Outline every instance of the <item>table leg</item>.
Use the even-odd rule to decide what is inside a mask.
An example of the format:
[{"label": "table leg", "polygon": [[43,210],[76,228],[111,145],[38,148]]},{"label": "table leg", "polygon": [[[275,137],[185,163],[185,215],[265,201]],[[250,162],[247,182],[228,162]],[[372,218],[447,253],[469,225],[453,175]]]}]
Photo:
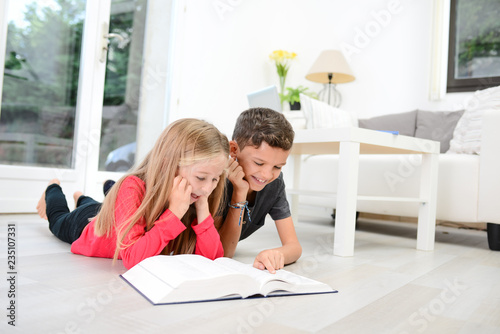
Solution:
[{"label": "table leg", "polygon": [[420,183],[420,198],[424,200],[420,205],[418,218],[417,241],[417,249],[422,250],[433,250],[434,248],[436,219],[437,195],[438,171],[438,154],[422,154],[421,178]]},{"label": "table leg", "polygon": [[360,150],[360,144],[353,142],[340,142],[338,180],[335,227],[334,240],[334,255],[343,256],[353,256],[354,248],[354,240],[358,185],[359,154]]},{"label": "table leg", "polygon": [[[300,189],[300,180],[301,158],[301,154],[295,154],[291,155],[292,161],[291,165],[293,169],[292,174],[293,172],[293,180],[292,189],[296,190]],[[299,202],[299,196],[296,192],[291,195],[291,213],[293,222],[296,223],[298,222]]]}]

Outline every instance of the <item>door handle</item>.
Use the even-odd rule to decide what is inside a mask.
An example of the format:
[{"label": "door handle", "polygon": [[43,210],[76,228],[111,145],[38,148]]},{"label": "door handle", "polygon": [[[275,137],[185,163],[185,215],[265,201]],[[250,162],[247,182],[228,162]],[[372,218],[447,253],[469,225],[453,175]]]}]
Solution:
[{"label": "door handle", "polygon": [[100,62],[104,63],[106,61],[106,57],[108,50],[108,46],[110,42],[109,38],[117,38],[119,41],[118,48],[122,49],[123,48],[124,48],[127,42],[123,36],[119,34],[115,33],[108,33],[109,27],[108,23],[103,23],[102,30],[101,52]]}]

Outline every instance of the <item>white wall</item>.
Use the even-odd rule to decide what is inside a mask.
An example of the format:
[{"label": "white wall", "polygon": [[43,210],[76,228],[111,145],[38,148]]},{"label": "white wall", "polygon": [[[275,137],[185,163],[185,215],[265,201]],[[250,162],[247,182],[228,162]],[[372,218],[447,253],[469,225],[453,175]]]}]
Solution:
[{"label": "white wall", "polygon": [[450,110],[459,109],[465,98],[471,94],[447,95],[440,101],[429,101],[433,15],[433,0],[359,0],[353,1],[331,0],[179,0],[178,23],[175,47],[173,93],[169,121],[184,117],[200,117],[212,122],[230,137],[238,113],[248,108],[246,94],[272,84],[278,85],[278,77],[268,56],[273,50],[284,49],[298,54],[290,69],[287,86],[305,85],[318,92],[322,87],[305,79],[305,75],[320,52],[325,49],[342,49],[347,58],[356,77],[355,81],[337,86],[343,96],[341,108],[357,113],[358,117],[365,118],[383,114],[413,110],[418,108],[430,110]]}]

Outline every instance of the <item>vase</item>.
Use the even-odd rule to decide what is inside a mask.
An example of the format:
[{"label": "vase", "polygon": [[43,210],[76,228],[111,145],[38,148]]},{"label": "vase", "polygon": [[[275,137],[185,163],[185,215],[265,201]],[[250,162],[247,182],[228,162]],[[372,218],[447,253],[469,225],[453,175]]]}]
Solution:
[{"label": "vase", "polygon": [[289,105],[290,103],[290,110],[301,110],[301,106],[300,102],[296,102],[292,103],[290,101]]}]

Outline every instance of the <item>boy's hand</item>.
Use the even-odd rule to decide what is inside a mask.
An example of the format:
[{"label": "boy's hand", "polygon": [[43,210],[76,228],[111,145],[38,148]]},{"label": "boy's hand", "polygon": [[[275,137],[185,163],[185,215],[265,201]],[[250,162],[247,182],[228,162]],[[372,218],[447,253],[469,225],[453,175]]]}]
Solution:
[{"label": "boy's hand", "polygon": [[208,197],[206,196],[201,196],[196,200],[195,204],[198,224],[205,220],[210,214],[209,209],[208,201]]},{"label": "boy's hand", "polygon": [[192,186],[188,184],[188,181],[179,175],[174,178],[174,180],[171,193],[169,199],[169,210],[180,219],[182,218],[189,208],[191,198]]},{"label": "boy's hand", "polygon": [[228,171],[228,178],[232,184],[234,188],[233,192],[238,193],[242,195],[246,198],[249,188],[248,182],[244,179],[245,175],[242,168],[234,158],[230,158],[228,164],[229,164]]},{"label": "boy's hand", "polygon": [[284,268],[284,254],[280,251],[272,249],[268,249],[270,250],[265,250],[259,253],[256,258],[253,264],[254,267],[262,270],[267,269],[270,273],[275,274],[277,270]]}]

